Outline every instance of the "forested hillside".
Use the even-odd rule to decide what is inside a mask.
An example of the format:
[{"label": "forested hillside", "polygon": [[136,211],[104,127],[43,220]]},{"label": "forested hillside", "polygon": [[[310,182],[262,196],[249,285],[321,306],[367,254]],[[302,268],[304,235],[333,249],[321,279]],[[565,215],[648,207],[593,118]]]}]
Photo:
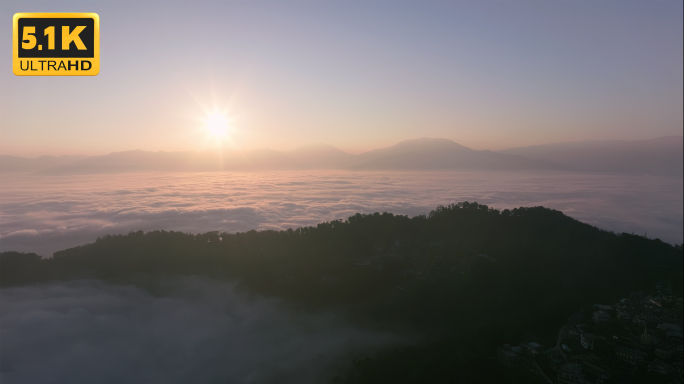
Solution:
[{"label": "forested hillside", "polygon": [[[463,320],[462,308],[487,312],[506,310],[509,316],[520,311],[525,319],[537,311],[550,313],[585,299],[608,300],[628,289],[649,286],[657,279],[667,279],[681,295],[682,248],[635,235],[606,232],[568,217],[560,212],[540,207],[499,211],[480,204],[466,202],[435,209],[429,215],[410,218],[387,213],[367,215],[357,214],[344,221],[334,221],[288,231],[254,231],[232,234],[212,232],[197,235],[167,231],[136,232],[99,238],[93,243],[58,252],[50,259],[8,252],[2,255],[0,281],[3,286],[51,280],[92,277],[113,280],[132,279],[141,274],[197,274],[241,280],[243,287],[268,295],[276,295],[311,308],[340,304],[354,311],[377,317],[420,323],[450,324],[454,319]],[[543,311],[538,304],[540,300],[545,303]]]}]

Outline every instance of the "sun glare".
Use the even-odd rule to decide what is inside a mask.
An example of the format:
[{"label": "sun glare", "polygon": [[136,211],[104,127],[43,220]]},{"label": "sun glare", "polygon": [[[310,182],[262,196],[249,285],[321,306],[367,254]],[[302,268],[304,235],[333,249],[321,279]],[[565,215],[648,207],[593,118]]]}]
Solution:
[{"label": "sun glare", "polygon": [[218,113],[212,113],[207,116],[204,122],[205,122],[204,128],[207,133],[212,139],[219,140],[226,138],[228,134],[230,127],[229,120],[224,114]]}]

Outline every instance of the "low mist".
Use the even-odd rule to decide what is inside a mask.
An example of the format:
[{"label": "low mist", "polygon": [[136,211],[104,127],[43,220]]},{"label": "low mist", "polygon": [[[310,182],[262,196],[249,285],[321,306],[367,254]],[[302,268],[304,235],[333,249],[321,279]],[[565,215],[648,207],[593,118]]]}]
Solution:
[{"label": "low mist", "polygon": [[130,285],[110,285],[96,280],[86,280],[0,290],[0,324],[2,331],[2,343],[0,349],[0,378],[3,383],[214,383],[309,383],[328,382],[361,350],[368,352],[407,341],[392,333],[367,330],[345,322],[339,314],[330,312],[314,314],[293,310],[277,300],[247,295],[235,289],[236,285],[195,277],[175,277],[155,281],[152,289],[143,289]]}]

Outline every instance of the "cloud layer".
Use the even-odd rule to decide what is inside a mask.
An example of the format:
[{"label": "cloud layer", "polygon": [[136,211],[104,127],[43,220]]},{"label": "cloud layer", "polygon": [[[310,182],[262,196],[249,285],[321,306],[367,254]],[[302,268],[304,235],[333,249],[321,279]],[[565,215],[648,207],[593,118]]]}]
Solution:
[{"label": "cloud layer", "polygon": [[499,209],[540,205],[559,210],[575,218],[607,230],[644,233],[671,243],[681,243],[684,231],[682,198],[684,194],[682,179],[653,176],[627,176],[539,172],[387,172],[317,171],[282,171],[274,172],[151,173],[66,176],[30,175],[5,175],[0,190],[0,250],[32,251],[48,257],[55,251],[93,241],[103,234],[127,233],[132,230],[177,230],[195,233],[215,230],[232,232],[256,229],[287,229],[350,216],[355,213],[389,212],[410,215],[425,214],[438,205],[467,200],[486,204]]},{"label": "cloud layer", "polygon": [[156,297],[134,286],[115,286],[96,281],[77,281],[33,287],[8,288],[0,290],[0,322],[2,326],[2,344],[0,348],[0,380],[4,383],[200,383],[312,383],[329,380],[343,362],[358,351],[390,346],[406,340],[388,332],[369,331],[346,324],[334,313],[308,314],[289,310],[276,300],[236,293],[233,285],[194,277],[156,281],[156,290],[163,289],[165,296]]}]

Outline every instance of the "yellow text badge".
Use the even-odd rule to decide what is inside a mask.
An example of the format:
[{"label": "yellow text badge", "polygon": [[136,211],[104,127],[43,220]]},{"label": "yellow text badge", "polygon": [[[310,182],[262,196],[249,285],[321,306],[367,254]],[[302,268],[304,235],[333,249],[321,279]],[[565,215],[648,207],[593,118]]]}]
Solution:
[{"label": "yellow text badge", "polygon": [[95,13],[16,13],[13,19],[13,71],[15,75],[22,76],[93,76],[98,74],[100,69],[100,49],[99,16]]}]

